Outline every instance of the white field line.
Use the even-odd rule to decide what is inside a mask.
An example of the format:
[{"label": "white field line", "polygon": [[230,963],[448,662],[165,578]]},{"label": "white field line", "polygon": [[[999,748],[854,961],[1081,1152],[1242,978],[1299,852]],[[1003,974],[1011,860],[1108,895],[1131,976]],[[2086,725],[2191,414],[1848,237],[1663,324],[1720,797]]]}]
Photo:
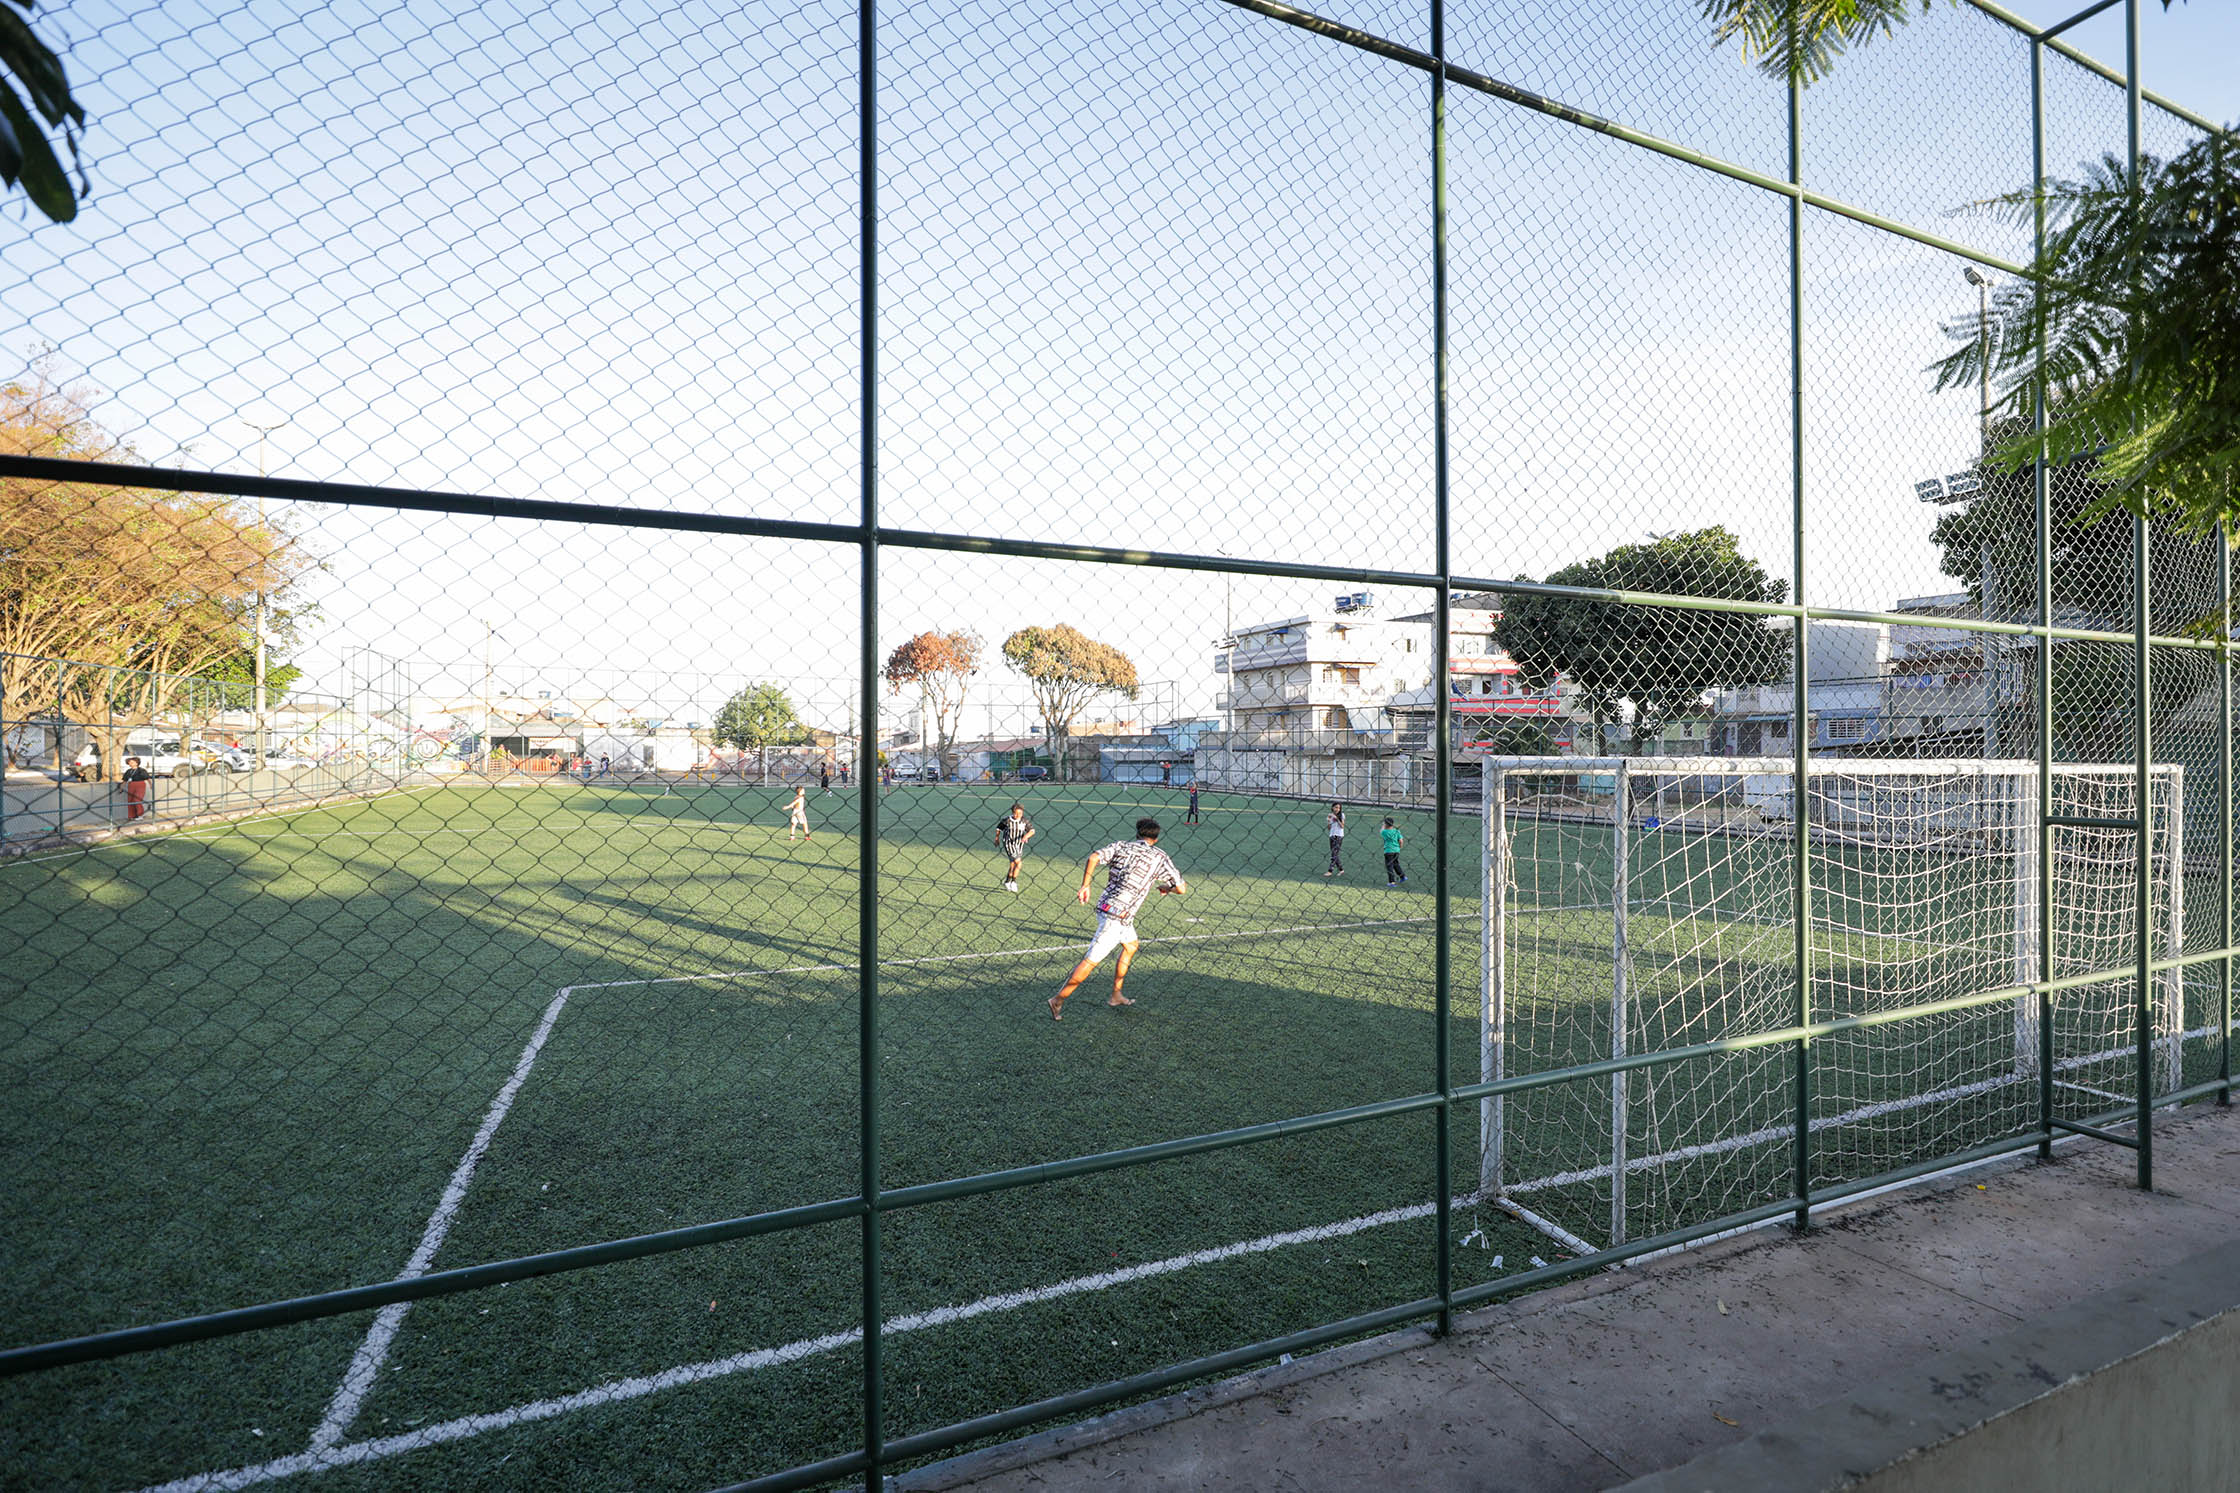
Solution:
[{"label": "white field line", "polygon": [[[567,1395],[457,1419],[390,1437],[345,1444],[341,1439],[371,1389],[410,1303],[397,1303],[383,1310],[355,1355],[306,1452],[250,1466],[198,1474],[145,1489],[142,1493],[212,1493],[369,1462],[738,1373],[772,1367],[845,1348],[861,1340],[858,1328],[617,1381]],[[1433,1204],[1419,1204],[1253,1239],[889,1320],[883,1333],[907,1333],[1095,1291],[1238,1257],[1347,1235],[1433,1215]],[[853,969],[854,965],[817,965],[566,987],[557,992],[452,1177],[402,1278],[425,1273],[449,1228],[477,1166],[573,992],[785,973]],[[2006,1077],[1905,1100],[1888,1101],[1813,1122],[1814,1130],[2026,1080]],[[1629,1170],[1782,1138],[1791,1132],[1785,1128],[1633,1160]],[[1184,936],[1168,941],[1195,941],[1411,924],[1431,920],[1418,918]],[[1506,1203],[1505,1210],[1579,1254],[1593,1252],[1587,1242],[1516,1203]],[[1608,1166],[1515,1184],[1511,1192],[1532,1191],[1608,1175]],[[923,964],[1071,949],[1068,945],[881,962]],[[2064,1060],[2057,1069],[2123,1056],[2123,1048]],[[2200,1037],[2215,1029],[2203,1028],[2181,1036]],[[1480,1201],[1465,1195],[1456,1206]]]},{"label": "white field line", "polygon": [[2076,1091],[2112,1101],[2118,1104],[2129,1104],[2133,1102],[2131,1096],[2127,1096],[2091,1086],[2057,1079],[2054,1087]]},{"label": "white field line", "polygon": [[[1145,946],[1404,926],[1435,921],[1433,914],[1408,918],[1369,920],[1332,924],[1319,924],[1143,938]],[[697,975],[577,985],[569,989],[580,991],[765,977],[797,973],[856,971],[860,966],[853,963],[826,963],[719,972]],[[1061,944],[878,961],[880,968],[921,966],[1073,951],[1082,945],[1083,940],[1077,939]]]},{"label": "white field line", "polygon": [[[245,1488],[282,1478],[363,1464],[536,1421],[637,1398],[738,1373],[777,1366],[844,1349],[861,1341],[860,1327],[615,1381],[566,1395],[452,1420],[397,1435],[344,1444],[328,1443],[299,1454],[234,1469],[192,1475],[145,1489],[142,1493],[208,1493]],[[1426,1203],[1386,1210],[1338,1222],[1272,1234],[1042,1286],[991,1295],[972,1302],[889,1319],[881,1326],[884,1335],[900,1335],[1129,1284],[1203,1265],[1356,1234],[1371,1229],[1433,1216],[1434,1205]]]},{"label": "white field line", "polygon": [[[819,964],[712,975],[609,982],[565,987],[556,992],[447,1183],[417,1247],[397,1278],[412,1279],[426,1272],[447,1236],[482,1157],[521,1090],[556,1023],[576,992],[813,972],[833,972],[858,968],[849,964]],[[337,1446],[367,1399],[412,1303],[401,1302],[382,1307],[352,1358],[324,1416],[312,1433],[310,1448],[313,1454]],[[1160,942],[1204,941],[1404,925],[1432,920],[1420,917],[1178,936]],[[1062,945],[883,961],[881,967],[935,964],[1067,951],[1078,946],[1072,942]]]},{"label": "white field line", "polygon": [[[447,1236],[473,1176],[496,1131],[513,1104],[573,991],[564,987],[555,994],[448,1181],[418,1245],[399,1275],[411,1279],[424,1274]],[[382,1307],[355,1354],[309,1444],[314,1452],[337,1444],[359,1412],[412,1303],[407,1300]]]}]

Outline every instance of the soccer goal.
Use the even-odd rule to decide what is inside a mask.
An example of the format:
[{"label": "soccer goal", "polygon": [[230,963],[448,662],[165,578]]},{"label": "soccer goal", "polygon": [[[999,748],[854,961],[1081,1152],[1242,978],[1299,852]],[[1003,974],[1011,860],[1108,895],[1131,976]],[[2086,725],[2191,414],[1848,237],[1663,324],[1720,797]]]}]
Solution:
[{"label": "soccer goal", "polygon": [[[1488,1080],[1916,1005],[2035,982],[2049,941],[2053,976],[2129,967],[2134,959],[2136,841],[2130,829],[2045,823],[2035,762],[1813,759],[1801,795],[1791,758],[1504,758],[1484,762],[1480,1073]],[[1481,1100],[1479,1198],[1547,1212],[1558,1235],[1615,1244],[1788,1193],[1795,1049],[1787,1044]],[[2010,1002],[1857,1030],[1813,1045],[1811,1127],[1831,1176],[1868,1174],[2034,1123],[2040,1046],[2037,996],[2024,992]],[[2128,984],[2057,1001],[2056,1069],[2067,1088],[2119,1100],[2133,1027]],[[2149,774],[2150,912],[2157,958],[2180,951],[2182,769],[2159,765]],[[2139,776],[2129,767],[2082,765],[2052,768],[2053,819],[2134,821]],[[2179,971],[2168,971],[2154,993],[2158,1083],[2177,1087],[2183,1014]],[[1796,974],[1796,819],[1809,827],[1810,977],[1801,1011]],[[2051,868],[2051,905],[2040,894],[2041,866]]]}]

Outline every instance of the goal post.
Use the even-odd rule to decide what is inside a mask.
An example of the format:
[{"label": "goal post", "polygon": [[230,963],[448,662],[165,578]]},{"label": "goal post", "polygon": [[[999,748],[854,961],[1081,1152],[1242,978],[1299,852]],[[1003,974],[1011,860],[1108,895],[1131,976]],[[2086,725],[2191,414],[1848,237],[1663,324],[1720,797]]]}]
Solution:
[{"label": "goal post", "polygon": [[[1794,855],[1799,813],[1809,828],[1813,890],[1811,1018],[1871,1014],[2014,986],[2013,1006],[1879,1027],[1820,1052],[1818,1062],[1857,1067],[1827,1075],[1812,1128],[1870,1119],[1891,1129],[1936,1123],[1939,1106],[2018,1104],[2039,1076],[2038,984],[2049,947],[2055,976],[2131,965],[2135,842],[2118,822],[2137,822],[2139,782],[2128,766],[2057,765],[2052,771],[2053,822],[2042,817],[2035,761],[1812,758],[1800,793],[1793,758],[1493,757],[1482,759],[1480,1078],[1492,1080],[1783,1028],[1795,1020]],[[1612,1244],[1686,1220],[1664,1215],[1674,1161],[1705,1173],[1732,1152],[1794,1140],[1794,1117],[1713,1062],[1611,1073],[1605,1096],[1591,1082],[1481,1099],[1478,1195],[1489,1202],[1552,1188],[1591,1188],[1598,1201],[1569,1200],[1568,1227]],[[2170,959],[2182,948],[2181,769],[2157,765],[2147,783],[2155,958]],[[2169,969],[2152,991],[2158,1085],[2178,1085],[2183,1021],[2181,971]],[[2068,1073],[2123,1045],[2106,1001],[2076,1049],[2055,1057]]]}]

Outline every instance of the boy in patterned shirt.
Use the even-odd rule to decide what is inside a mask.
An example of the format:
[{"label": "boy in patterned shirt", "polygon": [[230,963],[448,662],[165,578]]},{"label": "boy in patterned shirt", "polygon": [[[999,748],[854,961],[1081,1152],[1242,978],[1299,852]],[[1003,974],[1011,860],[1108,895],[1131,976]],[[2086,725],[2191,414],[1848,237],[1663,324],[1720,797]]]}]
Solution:
[{"label": "boy in patterned shirt", "polygon": [[1048,1005],[1054,1020],[1062,1020],[1062,1006],[1106,955],[1118,950],[1110,1006],[1119,1007],[1135,1003],[1122,994],[1122,985],[1139,944],[1133,918],[1153,889],[1165,894],[1185,894],[1188,886],[1174,863],[1157,845],[1161,828],[1155,819],[1138,819],[1135,840],[1116,842],[1088,856],[1076,901],[1086,906],[1092,878],[1099,865],[1109,865],[1107,888],[1097,905],[1099,920],[1089,949]]},{"label": "boy in patterned shirt", "polygon": [[1018,890],[1017,880],[1026,843],[1033,838],[1036,832],[1021,803],[1014,803],[1005,817],[999,821],[995,834],[995,848],[1007,858],[1007,870],[1002,889],[1015,894]]}]

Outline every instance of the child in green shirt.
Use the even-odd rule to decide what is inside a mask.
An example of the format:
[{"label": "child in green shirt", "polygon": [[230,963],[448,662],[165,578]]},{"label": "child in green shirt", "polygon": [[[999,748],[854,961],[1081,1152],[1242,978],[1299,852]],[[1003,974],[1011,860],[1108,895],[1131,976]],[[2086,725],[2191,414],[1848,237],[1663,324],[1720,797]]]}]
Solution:
[{"label": "child in green shirt", "polygon": [[1404,841],[1404,836],[1395,826],[1395,819],[1389,816],[1384,819],[1381,835],[1388,886],[1405,884],[1407,878],[1401,869],[1398,852]]}]

